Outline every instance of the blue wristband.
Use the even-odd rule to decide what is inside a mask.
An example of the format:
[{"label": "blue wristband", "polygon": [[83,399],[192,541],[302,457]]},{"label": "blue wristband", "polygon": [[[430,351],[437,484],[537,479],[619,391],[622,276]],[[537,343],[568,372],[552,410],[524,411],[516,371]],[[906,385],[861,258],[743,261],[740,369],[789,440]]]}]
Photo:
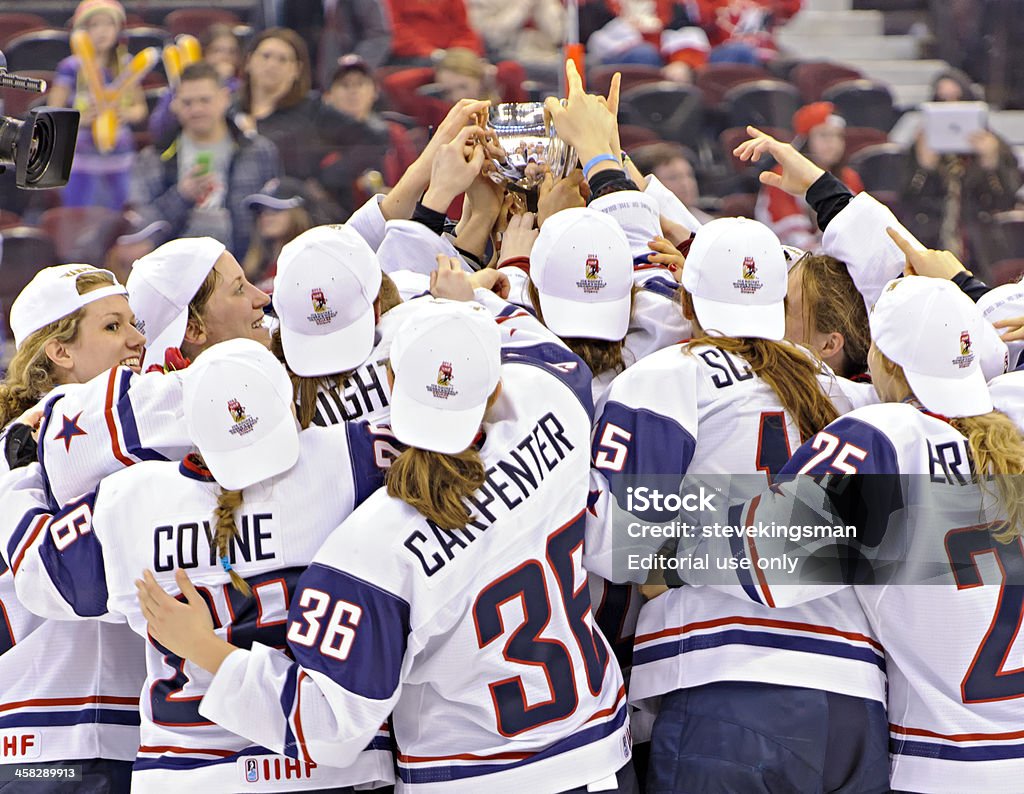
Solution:
[{"label": "blue wristband", "polygon": [[588,161],[583,167],[584,176],[589,179],[589,173],[592,167],[598,163],[606,161],[614,163],[621,167],[621,161],[612,154],[608,153],[604,153],[595,156]]}]

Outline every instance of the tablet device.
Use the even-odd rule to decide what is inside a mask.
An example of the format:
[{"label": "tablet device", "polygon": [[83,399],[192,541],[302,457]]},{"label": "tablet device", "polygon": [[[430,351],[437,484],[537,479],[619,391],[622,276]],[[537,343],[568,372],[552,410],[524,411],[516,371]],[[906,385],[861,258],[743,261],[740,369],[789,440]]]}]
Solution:
[{"label": "tablet device", "polygon": [[925,141],[928,147],[939,153],[969,153],[975,151],[969,139],[976,132],[986,128],[988,113],[988,105],[984,102],[975,101],[971,102],[927,102],[921,104]]}]

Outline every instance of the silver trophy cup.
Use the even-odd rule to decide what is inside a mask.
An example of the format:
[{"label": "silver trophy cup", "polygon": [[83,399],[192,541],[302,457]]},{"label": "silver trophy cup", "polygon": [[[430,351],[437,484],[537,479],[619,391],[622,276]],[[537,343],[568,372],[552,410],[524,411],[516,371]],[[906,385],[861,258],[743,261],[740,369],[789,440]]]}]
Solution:
[{"label": "silver trophy cup", "polygon": [[489,111],[489,125],[497,135],[498,141],[506,153],[505,161],[493,160],[496,170],[491,177],[498,182],[506,181],[512,186],[528,191],[539,185],[543,178],[545,165],[549,168],[556,179],[565,177],[577,166],[577,151],[558,137],[554,128],[545,115],[543,102],[525,103],[508,103],[492,106]]}]

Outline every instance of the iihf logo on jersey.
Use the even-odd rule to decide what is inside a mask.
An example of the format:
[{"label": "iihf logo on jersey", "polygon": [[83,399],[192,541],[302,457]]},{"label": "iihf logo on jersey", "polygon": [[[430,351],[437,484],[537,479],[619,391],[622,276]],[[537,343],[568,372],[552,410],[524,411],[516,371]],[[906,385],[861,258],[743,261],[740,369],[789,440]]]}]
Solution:
[{"label": "iihf logo on jersey", "polygon": [[741,294],[754,294],[763,287],[763,282],[757,278],[757,267],[754,257],[746,256],[742,263],[741,279],[732,283],[734,288],[738,289]]},{"label": "iihf logo on jersey", "polygon": [[446,399],[451,396],[457,395],[458,391],[451,386],[454,376],[451,362],[446,361],[442,361],[438,369],[436,380],[436,384],[429,384],[425,387],[435,398]]},{"label": "iihf logo on jersey", "polygon": [[258,421],[258,417],[250,417],[246,415],[245,409],[237,399],[232,399],[227,402],[227,407],[234,424],[229,430],[230,434],[240,435],[244,435],[252,431]]},{"label": "iihf logo on jersey", "polygon": [[317,325],[325,325],[330,324],[337,315],[337,312],[329,307],[327,299],[322,289],[318,287],[312,289],[310,295],[313,308],[313,313],[307,316],[307,320]]},{"label": "iihf logo on jersey", "polygon": [[961,355],[952,360],[961,369],[969,367],[973,361],[975,356],[972,351],[972,342],[968,331],[965,330],[960,333],[960,351]]},{"label": "iihf logo on jersey", "polygon": [[576,286],[582,290],[585,294],[596,294],[608,284],[600,276],[600,262],[598,257],[594,254],[589,254],[586,259],[585,264],[585,278],[576,282]]},{"label": "iihf logo on jersey", "polygon": [[245,766],[246,772],[246,782],[258,782],[259,776],[257,766],[257,761],[254,759],[248,759]]}]

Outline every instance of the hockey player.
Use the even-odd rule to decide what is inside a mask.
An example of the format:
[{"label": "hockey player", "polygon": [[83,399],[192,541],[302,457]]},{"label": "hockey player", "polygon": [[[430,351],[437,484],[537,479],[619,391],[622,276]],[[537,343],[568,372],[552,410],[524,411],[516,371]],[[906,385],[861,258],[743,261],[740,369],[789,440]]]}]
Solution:
[{"label": "hockey player", "polygon": [[[615,566],[613,552],[633,544],[638,558],[656,550],[666,539],[660,532],[636,535],[636,527],[669,521],[669,513],[632,502],[641,489],[677,492],[684,475],[729,474],[740,481],[733,499],[740,503],[772,481],[796,447],[849,407],[830,372],[807,350],[784,341],[787,273],[783,250],[773,232],[755,221],[727,217],[707,223],[696,233],[683,271],[684,311],[694,324],[695,339],[648,356],[614,379],[594,434],[595,495],[588,526],[586,567],[612,581],[645,581],[646,568]],[[629,700],[643,707],[661,695],[659,714],[653,730],[647,789],[654,792],[759,790],[767,777],[797,791],[850,787],[859,791],[885,791],[884,667],[880,650],[852,593],[810,607],[777,614],[705,588],[680,588],[658,595],[642,607],[635,640]]]},{"label": "hockey player", "polygon": [[[14,575],[24,558],[19,550],[41,530],[38,515],[22,517],[7,509],[6,493],[17,488],[26,470],[18,469],[0,480],[0,531],[4,537],[0,581],[0,764],[26,765],[71,760],[83,766],[82,791],[128,791],[131,763],[138,745],[138,695],[145,675],[142,644],[126,627],[100,623],[78,624],[42,619],[27,610],[15,592]],[[110,367],[121,366],[138,373],[145,341],[135,328],[125,289],[110,272],[87,265],[73,264],[42,269],[16,298],[9,313],[17,350],[0,389],[0,443],[5,453],[0,470],[34,459],[31,419],[15,423],[41,399],[88,380]],[[83,432],[74,414],[59,424],[59,443],[74,444]],[[64,780],[33,779],[34,791],[46,792],[69,784]]]}]

